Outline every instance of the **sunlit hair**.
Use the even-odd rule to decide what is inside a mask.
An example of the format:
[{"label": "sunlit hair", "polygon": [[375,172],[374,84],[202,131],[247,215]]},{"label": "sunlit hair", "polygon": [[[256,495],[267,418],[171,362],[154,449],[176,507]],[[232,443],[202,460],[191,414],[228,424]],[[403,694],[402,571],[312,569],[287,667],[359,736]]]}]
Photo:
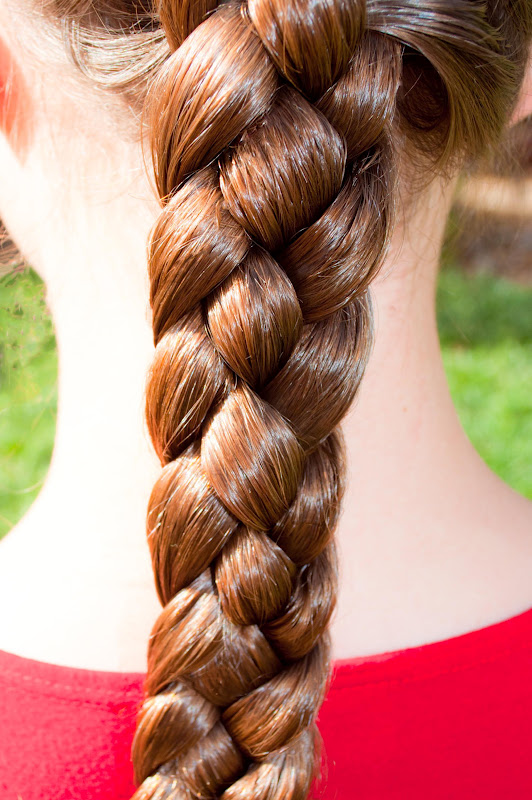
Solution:
[{"label": "sunlit hair", "polygon": [[370,285],[386,255],[397,207],[399,163],[406,156],[423,176],[458,167],[488,151],[498,139],[516,100],[532,25],[529,0],[391,0],[226,0],[158,0],[47,0],[46,13],[62,22],[78,65],[97,82],[123,94],[125,104],[143,108],[161,209],[150,239],[149,262],[155,355],[147,383],[146,408],[149,430],[163,469],[150,498],[147,524],[156,585],[163,608],[149,642],[146,698],[138,719],[132,755],[139,787],[134,799],[304,800],[323,757],[316,719],[331,676],[328,624],[335,605],[337,574],[334,537],[344,486],[344,461],[339,424],[355,398],[373,342]]}]

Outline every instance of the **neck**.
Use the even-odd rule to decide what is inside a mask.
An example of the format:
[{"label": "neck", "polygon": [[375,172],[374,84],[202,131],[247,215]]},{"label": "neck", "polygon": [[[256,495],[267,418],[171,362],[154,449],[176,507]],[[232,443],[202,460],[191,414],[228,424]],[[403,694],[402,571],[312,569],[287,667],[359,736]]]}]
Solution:
[{"label": "neck", "polygon": [[[15,613],[0,624],[0,648],[57,663],[107,669],[145,669],[147,639],[160,608],[155,592],[145,527],[148,498],[160,470],[144,422],[144,393],[146,374],[153,355],[145,245],[158,208],[141,167],[134,173],[129,164],[143,164],[139,154],[123,147],[121,152],[102,149],[98,158],[92,159],[90,173],[70,182],[82,188],[84,195],[66,204],[61,181],[44,174],[36,192],[40,211],[11,204],[12,219],[5,220],[17,240],[25,244],[24,255],[46,281],[47,299],[54,322],[59,357],[58,408],[55,443],[51,464],[42,490],[32,507],[1,544],[0,577],[6,597],[15,596],[21,617],[33,607],[38,618],[29,644]],[[27,592],[19,599],[20,565],[24,564],[24,584],[44,593],[40,607]],[[25,172],[38,176],[41,171],[29,161],[15,173],[24,187]],[[124,175],[130,173],[130,183],[124,192]]]},{"label": "neck", "polygon": [[[43,621],[41,641],[34,639],[31,648],[17,637],[20,626],[3,633],[0,647],[53,662],[105,669],[144,670],[147,638],[158,611],[146,539],[145,520],[148,498],[159,469],[143,422],[143,396],[147,371],[153,352],[145,261],[145,241],[154,216],[146,185],[121,198],[112,193],[86,208],[86,198],[65,239],[65,220],[49,235],[50,247],[36,253],[33,262],[46,278],[59,349],[59,403],[55,449],[45,485],[32,508],[3,544],[3,554],[20,553],[33,585],[46,584],[47,609],[42,614],[53,619],[53,629],[65,631],[65,651]],[[433,190],[413,217],[407,234],[397,235],[373,290],[376,314],[376,344],[354,408],[343,423],[348,449],[349,480],[338,537],[345,574],[340,586],[339,612],[333,624],[333,655],[338,658],[379,646],[357,635],[355,617],[375,596],[375,587],[388,581],[389,591],[404,592],[397,566],[408,560],[410,573],[427,565],[419,555],[438,547],[444,529],[450,530],[456,513],[468,520],[466,492],[484,492],[492,476],[469,443],[456,416],[442,366],[435,319],[435,287],[443,229],[453,187]],[[72,624],[64,600],[66,590],[80,614]],[[352,568],[360,579],[349,580]],[[28,566],[28,546],[33,555]],[[41,564],[49,565],[43,576]]]},{"label": "neck", "polygon": [[[492,552],[501,546],[499,564],[508,564],[508,575],[496,578],[512,612],[530,604],[530,593],[525,587],[526,575],[515,572],[515,563],[510,567],[511,537],[504,538],[512,518],[517,540],[530,528],[532,505],[503,482],[486,465],[465,435],[450,394],[441,354],[436,318],[436,285],[445,224],[455,184],[435,184],[427,195],[421,196],[409,219],[408,229],[398,228],[386,264],[372,285],[376,322],[375,344],[357,399],[342,425],[347,444],[348,484],[338,535],[340,575],[339,601],[332,625],[334,658],[385,652],[452,635],[500,618],[503,602],[495,589],[492,609],[489,605],[489,570],[478,554]],[[517,583],[524,581],[515,595],[505,582],[513,579]]]}]

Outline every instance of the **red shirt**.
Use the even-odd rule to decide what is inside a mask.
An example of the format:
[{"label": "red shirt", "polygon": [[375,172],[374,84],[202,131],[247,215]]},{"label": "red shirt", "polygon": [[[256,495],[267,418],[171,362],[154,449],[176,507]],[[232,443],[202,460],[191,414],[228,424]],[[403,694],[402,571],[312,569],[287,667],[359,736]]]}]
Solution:
[{"label": "red shirt", "polygon": [[[532,799],[532,609],[510,619],[449,639],[399,651],[335,662],[331,687],[317,719],[326,750],[326,770],[315,796],[327,800],[471,800]],[[130,800],[134,790],[130,752],[136,711],[141,701],[143,674],[94,671],[42,663],[0,651],[0,800]]]}]

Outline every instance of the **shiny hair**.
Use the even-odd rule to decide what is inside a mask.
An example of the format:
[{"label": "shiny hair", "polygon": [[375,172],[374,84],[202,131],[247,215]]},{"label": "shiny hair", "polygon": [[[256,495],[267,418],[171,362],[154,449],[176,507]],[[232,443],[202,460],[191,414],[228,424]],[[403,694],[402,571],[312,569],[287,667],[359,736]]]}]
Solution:
[{"label": "shiny hair", "polygon": [[322,753],[316,718],[330,679],[329,623],[335,604],[337,573],[334,536],[344,488],[344,448],[338,427],[357,394],[373,341],[370,286],[387,252],[397,207],[399,166],[404,155],[425,176],[460,167],[486,153],[498,140],[517,98],[532,29],[530,0],[246,0],[156,0],[45,0],[46,14],[63,23],[74,59],[98,83],[119,92],[130,107],[143,108],[161,210],[149,242],[149,269],[155,353],[147,384],[146,415],[152,440],[163,467],[148,504],[147,528],[157,590],[163,608],[149,642],[145,700],[139,715],[132,753],[138,785],[134,800],[304,800],[319,772]]}]

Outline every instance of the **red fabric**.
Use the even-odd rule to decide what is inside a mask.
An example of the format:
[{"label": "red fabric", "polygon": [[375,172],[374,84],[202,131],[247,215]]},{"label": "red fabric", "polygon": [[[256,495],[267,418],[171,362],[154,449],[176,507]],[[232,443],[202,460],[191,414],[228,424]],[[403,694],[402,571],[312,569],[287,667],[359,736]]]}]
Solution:
[{"label": "red fabric", "polygon": [[[327,753],[326,774],[314,794],[324,800],[452,800],[532,799],[532,609],[505,621],[457,637],[401,651],[335,662],[332,683],[317,720]],[[129,800],[134,790],[130,753],[136,710],[141,701],[143,675],[82,670],[42,663],[0,651],[0,800]]]}]

